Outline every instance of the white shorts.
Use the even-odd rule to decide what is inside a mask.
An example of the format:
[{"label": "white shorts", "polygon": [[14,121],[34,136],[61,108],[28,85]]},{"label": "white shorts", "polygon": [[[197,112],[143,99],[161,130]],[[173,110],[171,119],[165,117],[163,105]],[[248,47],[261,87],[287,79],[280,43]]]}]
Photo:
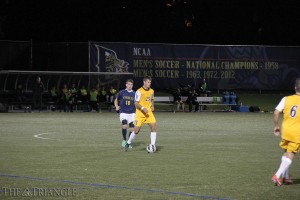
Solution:
[{"label": "white shorts", "polygon": [[128,114],[126,113],[120,113],[120,117],[119,115],[121,124],[123,120],[127,120],[127,124],[132,123],[130,122],[134,122],[135,118],[135,113]]}]

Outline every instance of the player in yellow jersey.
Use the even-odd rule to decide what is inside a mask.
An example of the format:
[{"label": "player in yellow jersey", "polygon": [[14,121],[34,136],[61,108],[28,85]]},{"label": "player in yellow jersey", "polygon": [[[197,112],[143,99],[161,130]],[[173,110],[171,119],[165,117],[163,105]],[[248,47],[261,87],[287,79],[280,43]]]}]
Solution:
[{"label": "player in yellow jersey", "polygon": [[130,136],[125,146],[125,151],[128,151],[129,146],[135,137],[139,132],[143,124],[149,124],[151,130],[150,137],[151,141],[151,145],[156,145],[156,128],[157,130],[156,124],[156,120],[153,113],[154,109],[154,90],[150,88],[152,79],[150,76],[145,76],[143,79],[143,86],[136,91],[135,98],[136,115],[135,118],[134,130]]},{"label": "player in yellow jersey", "polygon": [[282,99],[275,109],[274,114],[274,132],[275,136],[280,136],[280,131],[279,124],[278,124],[280,113],[283,112],[283,118],[281,128],[281,141],[279,146],[285,151],[281,159],[281,163],[278,170],[272,178],[272,182],[277,186],[281,186],[282,183],[289,184],[293,183],[288,174],[288,170],[296,153],[299,151],[300,141],[300,78],[298,78],[295,83],[295,94],[293,95],[287,96]]}]

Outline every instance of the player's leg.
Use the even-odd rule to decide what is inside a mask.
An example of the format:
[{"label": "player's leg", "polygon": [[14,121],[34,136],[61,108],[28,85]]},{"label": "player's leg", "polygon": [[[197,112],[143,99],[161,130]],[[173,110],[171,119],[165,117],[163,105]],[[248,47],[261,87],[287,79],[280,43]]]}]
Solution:
[{"label": "player's leg", "polygon": [[180,109],[180,104],[177,100],[175,103],[177,107],[177,113]]},{"label": "player's leg", "polygon": [[122,143],[121,146],[124,147],[125,147],[126,142],[126,138],[127,126],[128,122],[127,118],[126,113],[120,113],[119,118],[120,121],[122,125],[121,131],[123,140],[122,139]]},{"label": "player's leg", "polygon": [[[129,127],[128,139],[129,139],[132,133],[133,131],[134,133],[134,127],[135,113],[130,113],[132,114],[127,114],[127,118]],[[130,143],[129,148],[132,148],[132,146]]]},{"label": "player's leg", "polygon": [[185,110],[185,106],[184,102],[181,102],[182,111],[184,112]]},{"label": "player's leg", "polygon": [[282,184],[280,180],[278,179],[283,176],[286,171],[292,163],[292,161],[291,157],[294,157],[292,156],[288,156],[290,157],[284,156],[289,152],[287,152],[282,156],[281,161],[281,163],[276,173],[275,174],[272,178],[272,182],[274,182],[277,186],[281,186]]},{"label": "player's leg", "polygon": [[128,140],[129,138],[132,133],[133,131],[134,133],[134,127],[135,127],[133,122],[131,122],[129,123],[129,127]]},{"label": "player's leg", "polygon": [[131,144],[135,137],[139,132],[141,128],[141,126],[139,126],[135,125],[134,127],[134,131],[131,133],[129,138],[125,146],[125,151],[128,151],[128,148],[130,148]]},{"label": "player's leg", "polygon": [[189,112],[192,112],[192,104],[193,106],[192,101],[191,101],[188,103],[189,107]]},{"label": "player's leg", "polygon": [[129,138],[125,146],[125,151],[128,151],[128,149],[135,137],[139,132],[143,123],[147,120],[146,119],[144,116],[133,116],[135,117],[134,126],[134,131],[131,133]]},{"label": "player's leg", "polygon": [[150,115],[149,116],[145,122],[146,123],[148,123],[150,127],[151,132],[150,135],[151,144],[154,145],[156,145],[156,138],[157,132],[156,121],[155,117],[152,112],[148,114]]},{"label": "player's leg", "polygon": [[273,176],[272,178],[272,182],[275,183],[276,186],[281,186],[282,184],[280,180],[281,177],[283,177],[283,179],[286,172],[292,163],[295,153],[293,152],[297,152],[299,148],[299,144],[294,143],[289,141],[283,140],[280,143],[281,148],[282,148],[286,151],[283,155],[281,159],[281,163],[277,171]]},{"label": "player's leg", "polygon": [[156,134],[157,136],[156,127],[156,122],[152,123],[149,124],[151,130],[150,137],[151,145],[154,145],[155,147],[156,143]]},{"label": "player's leg", "polygon": [[283,183],[288,185],[293,184],[293,180],[290,178],[289,173],[289,168],[287,169],[286,170],[283,174],[282,184]]},{"label": "player's leg", "polygon": [[128,118],[127,118],[129,127],[128,140],[131,134],[134,130],[134,123],[135,117],[135,113],[130,113],[132,114],[128,114]]},{"label": "player's leg", "polygon": [[136,126],[138,125],[134,126],[134,130],[131,134],[127,142],[127,143],[131,144],[132,141],[139,132],[141,128],[141,126]]},{"label": "player's leg", "polygon": [[291,165],[294,158],[296,154],[295,152],[289,152],[292,151],[299,151],[295,149],[298,149],[297,144],[298,143],[294,143],[288,146],[292,148],[288,148],[287,152],[284,153],[283,157],[286,157],[286,159],[289,159],[291,163],[285,170],[282,175],[283,178],[282,181],[284,184],[293,184],[293,181],[290,179],[289,174],[289,168]]},{"label": "player's leg", "polygon": [[[128,139],[129,139],[132,133],[133,131],[134,133],[134,123],[132,122],[130,123],[129,124],[129,128]],[[129,148],[132,148],[132,146],[130,143]]]},{"label": "player's leg", "polygon": [[124,119],[121,121],[122,125],[122,136],[123,138],[122,143],[122,147],[125,147],[126,141],[127,126],[127,121],[128,120]]},{"label": "player's leg", "polygon": [[196,101],[194,101],[195,108],[195,112],[198,112],[199,110],[199,103]]}]

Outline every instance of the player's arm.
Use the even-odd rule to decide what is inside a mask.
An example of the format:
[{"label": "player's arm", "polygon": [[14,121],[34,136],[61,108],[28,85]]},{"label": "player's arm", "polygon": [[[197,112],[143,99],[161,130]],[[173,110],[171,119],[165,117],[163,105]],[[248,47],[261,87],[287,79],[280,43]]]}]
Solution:
[{"label": "player's arm", "polygon": [[117,96],[114,101],[114,104],[117,112],[119,109],[120,109],[118,97],[119,95],[118,93]]},{"label": "player's arm", "polygon": [[154,111],[154,95],[151,100],[151,111]]},{"label": "player's arm", "polygon": [[285,98],[282,98],[282,99],[275,109],[273,114],[274,128],[274,134],[275,136],[279,136],[280,132],[279,121],[280,113],[283,111],[285,102]]},{"label": "player's arm", "polygon": [[149,111],[141,105],[140,106],[140,102],[139,104],[141,98],[141,94],[138,90],[135,95],[135,105],[136,109],[143,111],[142,112],[146,113]]},{"label": "player's arm", "polygon": [[274,122],[274,134],[275,136],[279,136],[280,132],[279,124],[279,120],[280,112],[276,109],[275,109],[273,114]]},{"label": "player's arm", "polygon": [[136,109],[138,109],[145,113],[149,112],[148,111],[147,108],[146,108],[139,104],[139,101],[135,101],[135,105]]}]

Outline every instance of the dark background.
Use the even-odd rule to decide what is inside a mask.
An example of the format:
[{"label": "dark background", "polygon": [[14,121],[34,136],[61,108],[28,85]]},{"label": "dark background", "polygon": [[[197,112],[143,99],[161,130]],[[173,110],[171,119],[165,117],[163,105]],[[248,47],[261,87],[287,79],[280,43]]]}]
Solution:
[{"label": "dark background", "polygon": [[[202,44],[232,44],[273,45],[300,46],[299,32],[300,12],[298,1],[286,0],[275,1],[271,0],[201,0],[171,0],[171,7],[167,6],[167,0],[0,0],[0,40],[32,40],[36,42],[78,42],[97,41],[120,42],[167,43]],[[188,28],[185,23],[185,19],[192,20],[192,26]]]}]

